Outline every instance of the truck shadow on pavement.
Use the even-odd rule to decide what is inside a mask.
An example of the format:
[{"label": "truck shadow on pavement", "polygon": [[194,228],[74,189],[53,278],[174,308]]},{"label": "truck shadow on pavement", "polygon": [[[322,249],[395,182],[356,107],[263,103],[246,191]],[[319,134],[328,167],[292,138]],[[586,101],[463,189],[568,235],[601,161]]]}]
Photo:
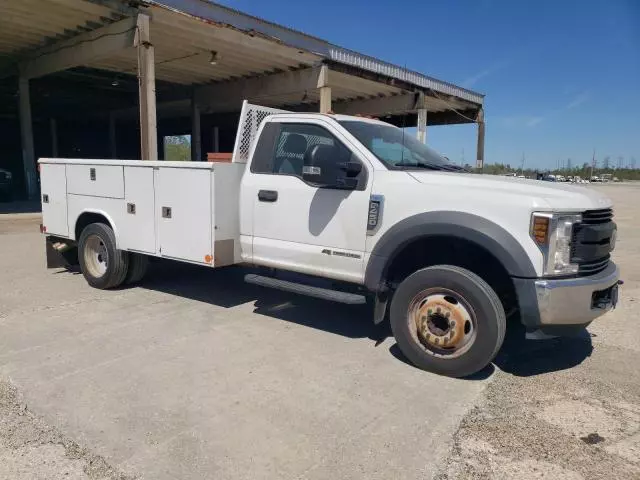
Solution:
[{"label": "truck shadow on pavement", "polygon": [[[344,305],[287,292],[251,285],[244,282],[244,275],[251,270],[241,267],[231,267],[212,270],[192,265],[164,260],[156,260],[151,263],[149,273],[139,287],[191,299],[225,308],[230,308],[254,301],[254,313],[351,338],[370,338],[376,348],[392,335],[388,322],[375,326],[371,320],[372,313],[368,305]],[[524,340],[524,327],[513,320],[508,327],[504,345],[492,363],[466,380],[482,380],[491,376],[496,368],[516,376],[525,377],[572,368],[590,356],[593,349],[590,335],[586,330],[577,336],[545,340]],[[395,343],[389,349],[394,358],[409,364]]]},{"label": "truck shadow on pavement", "polygon": [[578,365],[591,355],[593,348],[591,335],[586,329],[574,336],[568,337],[561,337],[545,340],[524,340],[524,326],[514,323],[508,329],[505,341],[494,362],[501,370],[516,376],[524,377],[531,376],[568,369]]},{"label": "truck shadow on pavement", "polygon": [[382,334],[384,340],[390,333],[387,328],[381,328],[374,326],[367,305],[345,305],[278,290],[251,285],[244,282],[244,275],[253,271],[242,267],[228,267],[214,270],[187,264],[162,260],[156,260],[151,263],[149,272],[139,286],[146,289],[162,292],[203,302],[225,308],[230,308],[253,301],[255,313],[344,336],[350,338],[370,338],[377,341]]}]

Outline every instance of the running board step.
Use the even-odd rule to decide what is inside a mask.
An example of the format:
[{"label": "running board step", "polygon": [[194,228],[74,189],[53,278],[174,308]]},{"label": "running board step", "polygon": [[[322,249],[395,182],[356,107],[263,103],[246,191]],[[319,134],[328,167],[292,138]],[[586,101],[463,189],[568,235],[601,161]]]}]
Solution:
[{"label": "running board step", "polygon": [[302,284],[270,277],[253,274],[247,274],[244,278],[245,282],[265,287],[273,288],[322,299],[348,304],[366,304],[366,299],[364,295],[355,294]]}]

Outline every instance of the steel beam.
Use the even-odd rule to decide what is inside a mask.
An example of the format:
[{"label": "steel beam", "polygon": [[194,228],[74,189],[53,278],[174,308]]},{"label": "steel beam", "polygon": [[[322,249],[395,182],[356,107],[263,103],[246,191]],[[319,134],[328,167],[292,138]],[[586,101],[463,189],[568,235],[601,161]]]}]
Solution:
[{"label": "steel beam", "polygon": [[202,161],[201,134],[201,117],[199,107],[194,96],[191,101],[191,120],[192,124],[191,135],[191,161]]},{"label": "steel beam", "polygon": [[259,103],[261,99],[267,99],[282,95],[286,95],[299,92],[301,96],[307,91],[328,87],[326,65],[293,71],[276,73],[263,76],[231,81],[199,87],[195,91],[196,100],[203,113],[218,112],[227,110],[232,111],[237,110],[240,103],[245,99]]},{"label": "steel beam", "polygon": [[29,199],[34,199],[37,194],[37,188],[35,162],[35,154],[33,136],[33,131],[30,100],[29,81],[27,77],[21,75],[19,78],[19,110],[23,165],[26,190]]},{"label": "steel beam", "polygon": [[414,112],[421,104],[420,102],[422,98],[420,93],[409,93],[398,95],[340,102],[333,103],[333,111],[337,113],[351,115],[357,115],[355,114],[378,116],[402,114],[408,112]]},{"label": "steel beam", "polygon": [[477,157],[476,168],[482,171],[484,162],[484,154],[485,132],[485,128],[484,113],[483,109],[479,109],[477,116],[476,121],[478,125],[477,140]]}]

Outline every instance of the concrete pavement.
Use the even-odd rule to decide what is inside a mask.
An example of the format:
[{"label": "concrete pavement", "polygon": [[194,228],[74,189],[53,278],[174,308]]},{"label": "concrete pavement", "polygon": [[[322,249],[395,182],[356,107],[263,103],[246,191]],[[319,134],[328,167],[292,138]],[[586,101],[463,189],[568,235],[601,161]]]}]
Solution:
[{"label": "concrete pavement", "polygon": [[17,386],[30,410],[123,473],[151,478],[429,478],[446,456],[458,422],[484,389],[483,380],[454,380],[425,373],[405,364],[384,331],[372,325],[366,309],[333,304],[244,285],[241,270],[211,271],[204,268],[162,263],[154,265],[148,280],[138,287],[105,292],[91,289],[80,274],[44,268],[43,240],[37,232],[37,217],[30,222],[8,218],[0,221],[0,330],[0,376]]}]

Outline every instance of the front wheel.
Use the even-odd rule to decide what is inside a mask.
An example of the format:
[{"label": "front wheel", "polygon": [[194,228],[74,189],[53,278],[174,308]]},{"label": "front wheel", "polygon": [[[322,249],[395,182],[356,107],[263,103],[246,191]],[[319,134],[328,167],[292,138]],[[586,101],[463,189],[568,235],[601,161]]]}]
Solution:
[{"label": "front wheel", "polygon": [[470,271],[457,266],[442,265],[420,269],[408,277],[398,286],[391,303],[391,325],[394,336],[402,353],[417,367],[435,373],[452,377],[462,377],[470,375],[482,369],[494,358],[503,342],[506,329],[506,319],[504,309],[496,293],[482,278]]}]

